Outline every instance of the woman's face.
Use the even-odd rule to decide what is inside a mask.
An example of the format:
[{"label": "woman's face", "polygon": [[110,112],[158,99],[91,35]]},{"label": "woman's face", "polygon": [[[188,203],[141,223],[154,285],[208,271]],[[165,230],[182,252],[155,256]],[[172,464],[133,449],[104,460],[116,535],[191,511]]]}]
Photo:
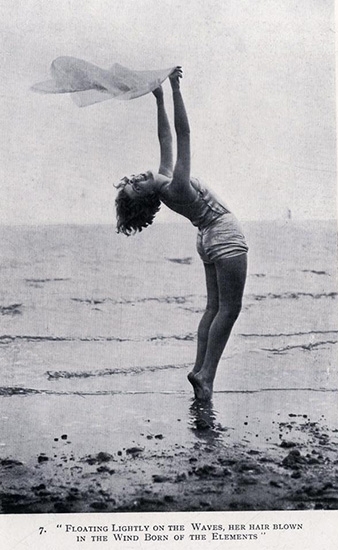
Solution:
[{"label": "woman's face", "polygon": [[143,197],[148,195],[154,192],[156,187],[154,175],[151,171],[147,171],[147,172],[136,175],[132,175],[127,181],[124,187],[125,191],[129,197],[135,199]]}]

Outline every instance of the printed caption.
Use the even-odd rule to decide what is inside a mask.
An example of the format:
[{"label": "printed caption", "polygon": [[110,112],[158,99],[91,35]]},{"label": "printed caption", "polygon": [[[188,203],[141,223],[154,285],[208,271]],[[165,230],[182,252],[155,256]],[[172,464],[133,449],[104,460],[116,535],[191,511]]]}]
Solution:
[{"label": "printed caption", "polygon": [[[71,523],[57,524],[56,528],[66,534],[78,543],[100,543],[117,541],[117,543],[140,542],[158,542],[163,543],[171,541],[179,542],[188,541],[231,541],[240,540],[244,541],[257,540],[268,533],[279,531],[300,531],[304,529],[302,523],[267,523],[257,524],[253,523],[243,524],[238,523],[218,524],[195,522],[190,522],[186,524],[125,524],[121,523],[99,524],[80,524]],[[45,527],[39,527],[39,534],[43,536],[48,532]]]}]

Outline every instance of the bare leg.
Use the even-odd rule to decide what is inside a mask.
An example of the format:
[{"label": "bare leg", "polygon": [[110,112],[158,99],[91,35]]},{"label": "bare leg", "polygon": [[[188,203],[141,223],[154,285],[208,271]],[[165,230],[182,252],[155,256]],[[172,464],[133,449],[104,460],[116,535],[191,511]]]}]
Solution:
[{"label": "bare leg", "polygon": [[230,335],[233,326],[241,310],[242,299],[246,277],[247,259],[246,253],[232,258],[222,258],[215,262],[216,273],[217,277],[219,306],[217,313],[210,325],[203,364],[199,370],[189,374],[189,380],[193,384],[196,398],[202,400],[208,400],[212,397],[213,384],[218,364]]},{"label": "bare leg", "polygon": [[218,311],[218,287],[216,269],[215,264],[208,264],[204,264],[206,278],[207,298],[207,302],[206,309],[199,324],[197,335],[198,336],[197,347],[197,353],[194,367],[191,373],[196,374],[200,370],[203,364],[207,347],[208,337],[210,327]]}]

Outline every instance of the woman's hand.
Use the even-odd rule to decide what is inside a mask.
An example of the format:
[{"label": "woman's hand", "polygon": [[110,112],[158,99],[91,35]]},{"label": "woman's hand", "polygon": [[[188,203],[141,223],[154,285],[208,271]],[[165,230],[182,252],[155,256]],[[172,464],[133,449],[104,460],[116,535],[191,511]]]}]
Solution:
[{"label": "woman's hand", "polygon": [[173,72],[169,77],[172,89],[174,90],[180,88],[180,84],[179,80],[181,79],[183,75],[182,68],[181,66],[177,66]]},{"label": "woman's hand", "polygon": [[154,90],[152,92],[156,99],[160,99],[163,98],[163,89],[161,85]]}]

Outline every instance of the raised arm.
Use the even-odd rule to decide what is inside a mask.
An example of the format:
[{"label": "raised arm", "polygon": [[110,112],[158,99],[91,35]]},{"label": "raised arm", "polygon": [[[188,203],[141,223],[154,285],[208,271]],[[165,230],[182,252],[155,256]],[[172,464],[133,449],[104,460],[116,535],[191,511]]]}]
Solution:
[{"label": "raised arm", "polygon": [[177,139],[177,158],[172,181],[170,186],[172,192],[180,196],[181,199],[186,201],[193,200],[195,193],[192,188],[190,182],[190,129],[187,115],[180,89],[180,79],[182,76],[182,71],[181,67],[177,67],[173,74],[170,77],[170,81],[173,95],[174,111],[174,120]]},{"label": "raised arm", "polygon": [[158,137],[160,145],[160,162],[159,173],[168,177],[172,178],[173,168],[172,136],[169,122],[164,104],[163,92],[162,85],[153,91],[157,104],[157,119]]}]

